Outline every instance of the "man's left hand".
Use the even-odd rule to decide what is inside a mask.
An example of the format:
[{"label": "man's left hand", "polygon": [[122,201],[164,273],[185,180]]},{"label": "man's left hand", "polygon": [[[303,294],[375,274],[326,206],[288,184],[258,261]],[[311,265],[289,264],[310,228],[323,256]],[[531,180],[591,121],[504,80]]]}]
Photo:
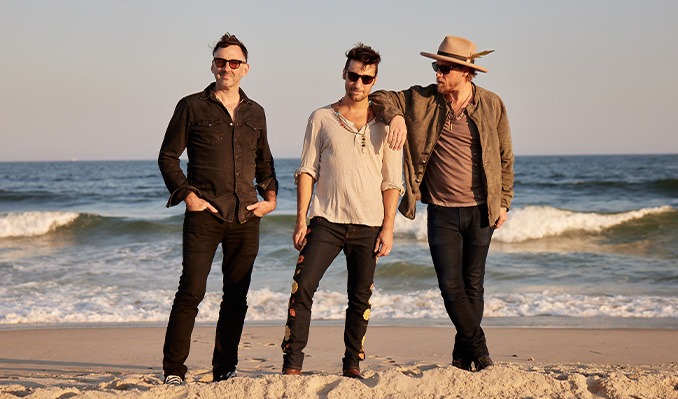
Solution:
[{"label": "man's left hand", "polygon": [[498,219],[494,226],[495,230],[500,228],[507,220],[508,216],[508,211],[506,208],[502,207],[500,209],[500,214]]},{"label": "man's left hand", "polygon": [[393,230],[389,231],[382,229],[379,234],[376,241],[374,252],[377,258],[384,256],[388,256],[390,253],[393,246]]},{"label": "man's left hand", "polygon": [[389,125],[389,132],[387,137],[387,141],[389,146],[392,150],[400,150],[402,149],[407,137],[407,128],[405,120],[402,115],[396,115],[391,121]]},{"label": "man's left hand", "polygon": [[275,210],[276,208],[276,201],[260,201],[253,204],[247,206],[246,209],[252,211],[256,217],[262,217],[267,214]]}]

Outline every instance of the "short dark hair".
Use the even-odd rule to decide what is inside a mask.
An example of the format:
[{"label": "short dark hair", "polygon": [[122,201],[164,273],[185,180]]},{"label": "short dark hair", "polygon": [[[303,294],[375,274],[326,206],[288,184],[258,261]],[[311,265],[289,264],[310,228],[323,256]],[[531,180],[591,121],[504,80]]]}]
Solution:
[{"label": "short dark hair", "polygon": [[248,52],[245,46],[236,36],[231,34],[227,32],[221,38],[213,48],[213,56],[219,48],[225,48],[229,46],[234,45],[238,46],[242,51],[246,62],[248,58]]},{"label": "short dark hair", "polygon": [[346,52],[347,61],[346,59],[345,69],[347,69],[351,60],[355,60],[360,62],[366,65],[375,65],[375,76],[378,71],[378,65],[381,60],[381,58],[378,52],[369,46],[362,43],[358,43],[351,49]]}]

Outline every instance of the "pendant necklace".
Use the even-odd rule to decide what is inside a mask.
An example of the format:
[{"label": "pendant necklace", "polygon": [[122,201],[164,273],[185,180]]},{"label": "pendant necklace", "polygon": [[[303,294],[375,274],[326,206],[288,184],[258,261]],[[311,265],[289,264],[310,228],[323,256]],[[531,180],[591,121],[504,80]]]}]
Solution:
[{"label": "pendant necklace", "polygon": [[453,103],[453,101],[450,101],[450,107],[452,116],[455,121],[459,121],[463,116],[469,101],[473,93],[473,89],[471,89],[466,99],[463,103],[461,103],[460,107],[457,113],[454,112]]},{"label": "pendant necklace", "polygon": [[361,150],[364,154],[366,145],[366,132],[368,124],[371,118],[372,113],[371,104],[370,100],[367,113],[366,124],[360,129],[354,130],[349,126],[348,122],[340,113],[338,109],[335,110],[335,106],[337,107],[341,103],[341,99],[331,107],[334,114],[339,124],[347,131],[355,135],[356,140],[359,136],[361,139]]}]

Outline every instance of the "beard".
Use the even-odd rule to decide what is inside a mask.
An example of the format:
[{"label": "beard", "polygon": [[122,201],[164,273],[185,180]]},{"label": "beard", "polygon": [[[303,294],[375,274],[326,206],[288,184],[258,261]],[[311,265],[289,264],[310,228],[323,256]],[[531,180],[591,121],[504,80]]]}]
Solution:
[{"label": "beard", "polygon": [[368,96],[363,91],[359,92],[347,91],[347,95],[352,101],[357,102],[363,101]]},{"label": "beard", "polygon": [[446,95],[444,94],[449,94],[451,91],[447,85],[446,86],[446,82],[436,82],[437,86],[438,93],[441,94]]}]

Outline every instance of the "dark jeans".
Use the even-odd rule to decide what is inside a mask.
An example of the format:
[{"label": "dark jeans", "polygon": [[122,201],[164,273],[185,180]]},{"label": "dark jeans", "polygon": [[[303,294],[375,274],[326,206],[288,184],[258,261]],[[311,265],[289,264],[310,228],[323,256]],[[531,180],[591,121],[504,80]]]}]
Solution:
[{"label": "dark jeans", "polygon": [[238,360],[238,348],[247,309],[246,298],[250,283],[253,264],[258,251],[260,218],[254,217],[242,224],[235,222],[228,223],[217,218],[206,211],[200,212],[186,212],[183,231],[183,268],[178,288],[171,311],[165,338],[163,365],[165,375],[178,375],[184,378],[187,371],[185,361],[189,355],[191,336],[200,303],[205,296],[207,279],[218,245],[222,244],[223,258],[222,268],[223,276],[223,294],[216,331],[215,345],[212,363],[214,376],[235,370]]},{"label": "dark jeans", "polygon": [[489,355],[483,330],[480,326],[484,307],[484,284],[485,264],[494,227],[489,225],[486,205],[470,207],[445,207],[428,205],[428,241],[441,292],[446,310],[457,331],[452,357],[472,360]]},{"label": "dark jeans", "polygon": [[311,310],[314,294],[324,273],[342,249],[346,256],[348,275],[347,289],[348,297],[344,334],[345,352],[343,360],[343,369],[358,367],[360,361],[365,359],[363,344],[368,324],[371,306],[369,300],[371,296],[376,263],[374,248],[380,228],[361,225],[332,223],[323,218],[315,217],[310,222],[306,245],[301,249],[294,275],[284,339],[281,345],[284,353],[283,360],[283,368],[301,369],[304,358],[303,350],[307,344],[311,317]]}]

